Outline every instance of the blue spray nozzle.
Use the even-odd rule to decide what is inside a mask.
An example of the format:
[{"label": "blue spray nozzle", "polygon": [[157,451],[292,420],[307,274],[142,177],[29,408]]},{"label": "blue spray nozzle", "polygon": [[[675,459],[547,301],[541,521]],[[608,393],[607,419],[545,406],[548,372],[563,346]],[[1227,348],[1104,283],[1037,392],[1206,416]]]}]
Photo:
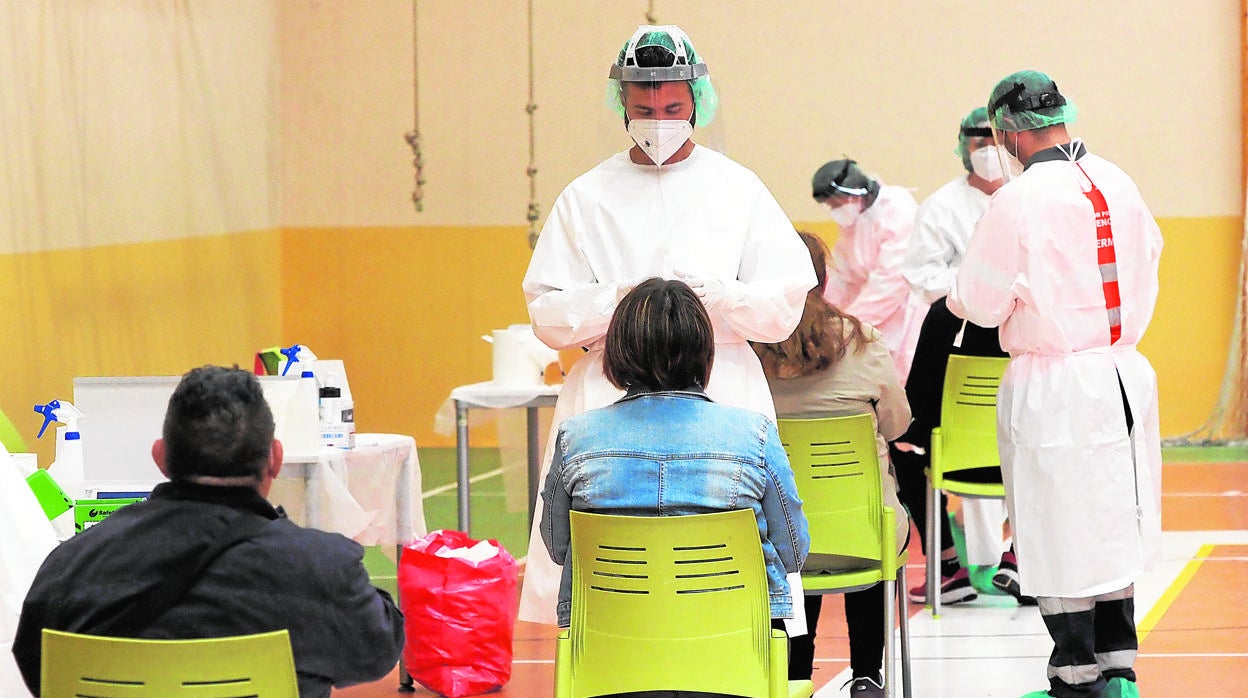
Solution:
[{"label": "blue spray nozzle", "polygon": [[287,361],[283,367],[281,375],[285,376],[291,365],[295,364],[297,354],[304,348],[299,344],[292,345],[292,346],[280,349],[280,353],[286,357]]},{"label": "blue spray nozzle", "polygon": [[34,405],[34,411],[44,416],[44,421],[39,430],[36,438],[41,438],[49,424],[60,421],[57,417],[56,412],[61,406],[58,400],[54,400],[42,405],[38,404]]}]

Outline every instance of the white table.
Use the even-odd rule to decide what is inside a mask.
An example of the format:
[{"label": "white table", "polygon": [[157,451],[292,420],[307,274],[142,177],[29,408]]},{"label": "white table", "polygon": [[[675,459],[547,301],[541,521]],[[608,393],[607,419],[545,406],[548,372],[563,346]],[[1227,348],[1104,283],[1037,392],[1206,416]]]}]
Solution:
[{"label": "white table", "polygon": [[[356,448],[349,450],[324,448],[313,454],[286,454],[279,477],[274,482],[268,498],[271,503],[282,506],[291,520],[301,525],[340,533],[364,545],[402,546],[425,534],[426,530],[421,493],[421,477],[415,441],[411,436],[388,434],[356,434]],[[164,479],[152,463],[150,480],[92,480],[84,484],[89,497],[105,492],[149,492]]]},{"label": "white table", "polygon": [[[421,476],[415,440],[406,435],[357,433],[355,449],[322,448],[313,462],[309,459],[287,460],[269,498],[273,504],[282,506],[293,521],[311,527],[340,533],[364,545],[402,546],[427,533],[421,494]],[[287,486],[298,480],[302,480],[302,487]]]},{"label": "white table", "polygon": [[538,410],[543,407],[554,407],[562,385],[502,386],[489,381],[456,387],[451,392],[449,400],[453,405],[456,440],[456,465],[458,528],[466,533],[470,531],[469,429],[469,410],[479,408],[488,409],[525,408],[527,412],[527,455],[529,500],[528,505],[529,521],[531,526],[539,486],[541,450],[541,439],[539,429]]}]

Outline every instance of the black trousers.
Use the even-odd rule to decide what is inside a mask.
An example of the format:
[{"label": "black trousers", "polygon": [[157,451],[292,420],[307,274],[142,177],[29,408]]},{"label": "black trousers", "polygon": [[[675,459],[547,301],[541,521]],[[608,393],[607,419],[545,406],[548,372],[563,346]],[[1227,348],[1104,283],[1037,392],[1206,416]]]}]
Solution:
[{"label": "black trousers", "polygon": [[[889,451],[894,467],[899,499],[907,509],[918,531],[925,553],[927,549],[926,513],[927,503],[927,478],[925,470],[930,464],[930,456],[899,450],[890,444]],[[941,492],[940,499],[940,510],[937,516],[943,551],[955,547],[947,511],[947,497]],[[997,483],[1001,482],[1000,468],[977,468],[959,472],[958,477],[969,482]]]},{"label": "black trousers", "polygon": [[[885,598],[883,584],[877,584],[867,589],[843,594],[850,647],[850,663],[854,677],[868,677],[878,680],[882,665],[885,639],[883,624]],[[806,595],[804,599],[808,634],[790,639],[789,668],[789,680],[811,679],[813,671],[814,646],[818,620],[825,595]]]},{"label": "black trousers", "polygon": [[1134,683],[1136,676],[1132,667],[1138,650],[1138,641],[1134,619],[1134,585],[1122,590],[1087,598],[1038,597],[1038,605],[1045,624],[1054,642],[1054,647],[1047,669],[1051,693],[1058,698],[1082,698],[1086,696],[1100,696],[1107,681],[1118,676]]}]

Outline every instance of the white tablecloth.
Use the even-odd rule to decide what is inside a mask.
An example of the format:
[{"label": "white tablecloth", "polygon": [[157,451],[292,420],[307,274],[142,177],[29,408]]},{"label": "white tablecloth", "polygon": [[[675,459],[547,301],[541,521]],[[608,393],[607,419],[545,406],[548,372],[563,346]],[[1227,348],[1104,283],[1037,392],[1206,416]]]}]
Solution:
[{"label": "white tablecloth", "polygon": [[[269,499],[286,510],[288,516],[297,523],[340,533],[364,545],[394,546],[409,543],[427,532],[421,495],[421,476],[415,441],[411,436],[388,434],[357,434],[355,449],[322,449],[315,463],[284,463],[282,475],[274,483]],[[308,468],[312,469],[310,478],[306,478]]]}]

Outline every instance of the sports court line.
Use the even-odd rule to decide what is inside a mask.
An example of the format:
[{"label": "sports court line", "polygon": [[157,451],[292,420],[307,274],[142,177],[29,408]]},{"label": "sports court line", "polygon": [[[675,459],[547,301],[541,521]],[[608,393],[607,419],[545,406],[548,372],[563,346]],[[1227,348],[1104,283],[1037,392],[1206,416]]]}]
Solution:
[{"label": "sports court line", "polygon": [[[422,493],[422,499],[427,499],[442,493],[456,489],[458,485],[457,481],[436,487]],[[503,468],[498,468],[469,478],[469,484],[474,484],[488,478],[503,474]]]},{"label": "sports court line", "polygon": [[1139,643],[1143,642],[1198,571],[1203,562],[1209,557],[1215,546],[1211,544],[1203,544],[1195,555],[1187,563],[1179,574],[1153,605],[1137,627],[1137,632]]}]

